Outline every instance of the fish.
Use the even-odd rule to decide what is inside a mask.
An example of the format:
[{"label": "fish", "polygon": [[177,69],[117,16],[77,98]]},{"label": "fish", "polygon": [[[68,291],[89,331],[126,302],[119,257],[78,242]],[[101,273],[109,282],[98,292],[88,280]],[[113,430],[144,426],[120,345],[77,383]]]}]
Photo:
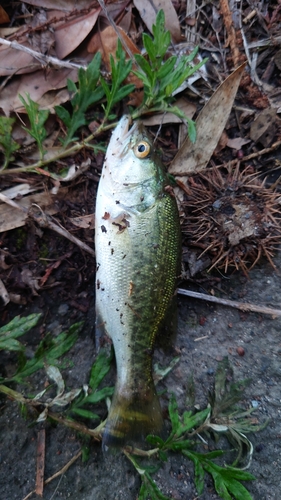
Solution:
[{"label": "fish", "polygon": [[152,362],[155,340],[165,322],[165,318],[175,295],[175,289],[180,270],[180,224],[177,204],[167,174],[155,150],[152,139],[140,121],[136,121],[131,127],[131,118],[125,114],[114,129],[107,150],[96,195],[95,228],[96,275],[96,334],[98,338],[105,334],[111,337],[115,353],[117,371],[115,388],[102,439],[103,450],[144,443],[148,434],[160,435],[163,428],[162,411],[153,381]]}]

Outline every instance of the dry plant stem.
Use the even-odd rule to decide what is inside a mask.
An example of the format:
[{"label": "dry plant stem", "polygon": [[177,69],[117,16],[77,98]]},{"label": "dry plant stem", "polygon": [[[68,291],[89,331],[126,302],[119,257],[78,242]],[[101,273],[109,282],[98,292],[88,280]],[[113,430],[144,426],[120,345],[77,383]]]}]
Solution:
[{"label": "dry plant stem", "polygon": [[71,69],[78,69],[82,68],[85,69],[88,67],[85,65],[81,65],[69,62],[70,61],[63,61],[51,56],[46,55],[36,51],[23,45],[13,41],[9,41],[0,37],[0,44],[5,45],[13,49],[18,50],[25,52],[30,55],[36,59],[44,66],[48,64],[52,64],[53,66],[58,68],[63,67]]},{"label": "dry plant stem", "polygon": [[46,214],[43,211],[39,206],[34,204],[40,211],[41,215],[34,214],[18,204],[12,200],[11,200],[6,196],[0,193],[0,200],[23,212],[28,215],[43,228],[47,228],[51,229],[59,234],[64,237],[68,239],[79,247],[80,249],[85,251],[94,257],[95,257],[95,253],[93,249],[83,242],[74,236],[65,229],[52,222],[51,218]]},{"label": "dry plant stem", "polygon": [[50,412],[48,412],[48,417],[57,422],[77,431],[90,436],[99,441],[101,440],[101,425],[99,426],[95,429],[90,429],[83,425],[77,422],[60,416],[56,413]]},{"label": "dry plant stem", "polygon": [[237,68],[239,64],[239,54],[240,56],[239,50],[237,46],[236,35],[232,20],[232,14],[230,10],[228,0],[220,0],[220,7],[221,13],[223,17],[226,30],[228,37],[226,44],[227,47],[229,45],[231,50],[234,68]]},{"label": "dry plant stem", "polygon": [[279,318],[281,315],[281,310],[268,307],[264,306],[260,306],[252,304],[244,303],[236,301],[232,301],[228,299],[223,299],[213,296],[197,292],[195,292],[178,288],[177,291],[178,294],[210,302],[216,303],[241,310],[244,312],[255,312],[263,314],[268,314],[274,317],[278,316]]},{"label": "dry plant stem", "polygon": [[[45,481],[44,480],[44,485],[46,485],[48,484],[55,479],[65,473],[76,460],[82,455],[82,451],[80,450],[66,465],[52,476]],[[31,492],[26,496],[25,496],[23,500],[28,500],[35,492],[36,494],[36,490],[34,490]]]},{"label": "dry plant stem", "polygon": [[160,448],[156,448],[149,450],[143,450],[138,448],[130,447],[132,446],[127,446],[121,451],[128,457],[130,454],[138,456],[146,457],[150,457],[158,453],[159,449]]},{"label": "dry plant stem", "polygon": [[[276,149],[281,146],[281,140],[276,142],[269,148],[264,148],[263,150],[253,153],[250,154],[240,159],[240,163],[251,160],[251,159],[256,158],[262,155],[271,153],[272,152]],[[231,165],[236,165],[237,161],[237,159],[235,159],[227,163],[228,165],[233,166]],[[219,164],[221,165],[216,165],[215,168],[225,167],[225,164]],[[186,176],[189,174],[183,174]],[[176,174],[179,175],[184,175],[182,174]]]},{"label": "dry plant stem", "polygon": [[37,438],[37,463],[36,480],[36,484],[35,493],[40,496],[43,497],[44,481],[45,459],[45,449],[46,435],[45,428],[39,430]]},{"label": "dry plant stem", "polygon": [[39,225],[39,226],[43,228],[47,228],[51,229],[69,240],[94,257],[95,257],[95,253],[93,249],[77,238],[70,233],[65,229],[59,226],[53,222],[48,215],[44,213],[42,209],[37,205],[33,204],[41,211],[41,215],[29,214]]},{"label": "dry plant stem", "polygon": [[38,173],[42,173],[39,169],[51,163],[53,163],[60,159],[70,156],[78,152],[87,147],[92,149],[92,146],[88,143],[102,133],[115,127],[116,126],[116,122],[106,125],[102,124],[98,127],[96,131],[87,137],[83,142],[74,144],[73,146],[66,150],[62,150],[54,157],[47,160],[41,160],[34,164],[23,167],[16,168],[10,169],[0,170],[0,175],[5,175],[18,174],[23,172],[34,171]]}]

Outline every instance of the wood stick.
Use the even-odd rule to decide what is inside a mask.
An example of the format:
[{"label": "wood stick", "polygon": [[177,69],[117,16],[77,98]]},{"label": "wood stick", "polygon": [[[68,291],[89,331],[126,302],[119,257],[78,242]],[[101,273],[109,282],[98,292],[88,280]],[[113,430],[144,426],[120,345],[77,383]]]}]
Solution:
[{"label": "wood stick", "polygon": [[258,305],[234,301],[227,299],[222,299],[214,296],[192,291],[179,288],[177,290],[177,294],[211,302],[216,303],[241,310],[245,312],[255,312],[263,314],[268,314],[274,317],[281,317],[281,310],[264,306],[260,306]]},{"label": "wood stick", "polygon": [[43,496],[44,482],[45,459],[45,438],[46,440],[45,428],[39,430],[37,438],[37,461],[36,482],[35,493],[41,497]]}]

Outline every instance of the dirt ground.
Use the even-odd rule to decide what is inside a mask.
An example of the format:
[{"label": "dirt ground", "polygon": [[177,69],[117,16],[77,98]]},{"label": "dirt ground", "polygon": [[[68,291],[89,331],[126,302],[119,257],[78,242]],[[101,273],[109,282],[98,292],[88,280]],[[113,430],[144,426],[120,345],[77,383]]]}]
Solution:
[{"label": "dirt ground", "polygon": [[[261,422],[270,420],[266,429],[254,435],[249,436],[254,446],[253,459],[249,471],[255,475],[256,481],[247,483],[247,487],[255,500],[280,500],[281,450],[281,395],[280,390],[281,368],[281,346],[280,333],[281,319],[273,319],[269,316],[247,313],[217,305],[212,305],[192,299],[178,297],[179,317],[178,333],[175,346],[180,354],[180,362],[162,383],[169,393],[175,393],[181,410],[185,408],[187,379],[193,373],[196,391],[196,402],[202,408],[206,405],[208,392],[212,387],[214,374],[218,361],[227,355],[234,369],[235,379],[251,378],[251,384],[246,390],[244,404],[246,408],[257,405],[254,415]],[[45,486],[44,499],[99,500],[119,499],[136,500],[141,482],[125,456],[103,455],[99,444],[91,441],[89,460],[83,464],[80,457],[64,474]],[[37,434],[39,426],[32,425],[32,420],[23,418],[16,403],[1,398],[0,415],[0,496],[1,500],[22,500],[35,488]],[[232,299],[267,305],[273,307],[280,307],[280,275],[264,262],[251,272],[249,280],[237,273],[220,281],[221,292]],[[185,458],[174,455],[154,477],[161,491],[172,499],[197,499],[193,478],[193,465]],[[80,449],[81,441],[78,435],[65,427],[48,423],[46,429],[46,459],[45,478],[49,477],[62,468]],[[90,306],[85,327],[78,342],[66,357],[74,363],[71,368],[63,371],[68,388],[80,387],[86,382],[94,356],[93,312]],[[49,295],[49,308],[44,329],[56,335],[74,321],[86,316],[80,312],[73,314],[73,307],[67,302],[59,304],[49,291],[43,293]],[[40,306],[43,297],[36,297],[31,307],[7,310],[11,317],[15,312],[25,314],[31,311],[44,311]],[[31,352],[40,340],[40,326],[24,337]],[[214,490],[211,479],[207,479],[201,500],[219,499]],[[33,377],[32,391],[41,390],[47,377],[41,372]],[[12,371],[14,358],[2,352],[0,363]],[[155,359],[165,366],[173,357],[156,350]],[[239,345],[246,351],[243,357],[239,356],[236,350]],[[276,259],[276,266],[280,268],[281,256]],[[162,406],[167,406],[167,398],[163,397]],[[114,381],[113,371],[109,380]],[[89,283],[89,295],[93,286]],[[28,498],[37,498],[35,494]]]}]

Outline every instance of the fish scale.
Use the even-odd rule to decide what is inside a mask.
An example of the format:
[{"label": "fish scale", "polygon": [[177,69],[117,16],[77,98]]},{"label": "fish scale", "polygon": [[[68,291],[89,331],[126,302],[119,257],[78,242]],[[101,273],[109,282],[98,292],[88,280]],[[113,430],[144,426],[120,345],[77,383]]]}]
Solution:
[{"label": "fish scale", "polygon": [[[152,357],[155,339],[164,320],[174,294],[176,279],[179,273],[180,239],[179,219],[176,202],[168,187],[168,180],[162,165],[153,151],[152,141],[140,123],[135,123],[129,131],[129,117],[123,117],[113,133],[109,144],[98,190],[96,205],[96,234],[95,238],[97,267],[96,284],[96,301],[97,331],[106,332],[112,339],[116,356],[117,372],[116,386],[103,437],[103,447],[121,446],[125,444],[140,443],[148,433],[160,433],[163,424],[161,409],[155,389],[152,376]],[[149,157],[137,158],[135,152],[139,144],[149,145]]]}]

